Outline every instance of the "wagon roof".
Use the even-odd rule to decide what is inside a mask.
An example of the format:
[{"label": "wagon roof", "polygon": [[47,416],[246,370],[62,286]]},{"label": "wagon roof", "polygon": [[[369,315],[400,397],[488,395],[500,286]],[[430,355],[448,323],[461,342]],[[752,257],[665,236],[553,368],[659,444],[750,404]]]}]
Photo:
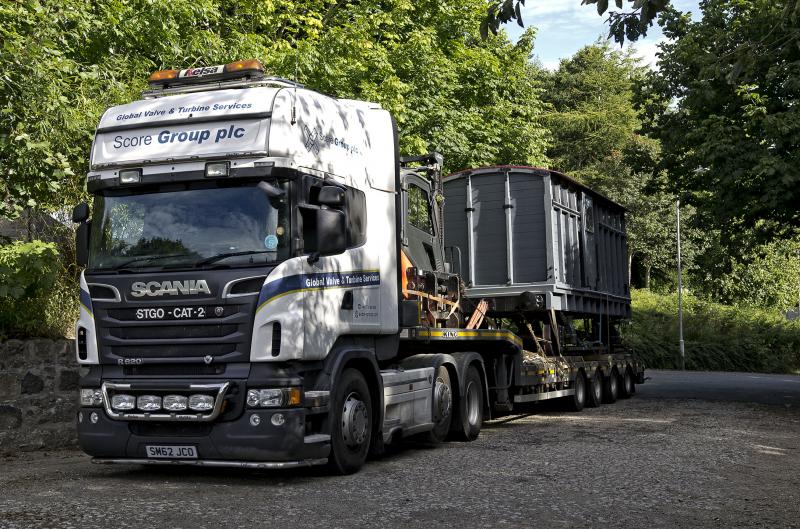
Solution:
[{"label": "wagon roof", "polygon": [[463,169],[452,173],[444,177],[444,182],[462,177],[468,174],[485,173],[490,173],[495,170],[510,169],[521,172],[528,172],[533,175],[539,172],[545,172],[552,175],[555,175],[573,185],[586,191],[608,203],[621,209],[627,211],[625,207],[604,195],[594,190],[575,179],[561,172],[550,169],[540,167],[520,165],[491,165],[477,168]]}]

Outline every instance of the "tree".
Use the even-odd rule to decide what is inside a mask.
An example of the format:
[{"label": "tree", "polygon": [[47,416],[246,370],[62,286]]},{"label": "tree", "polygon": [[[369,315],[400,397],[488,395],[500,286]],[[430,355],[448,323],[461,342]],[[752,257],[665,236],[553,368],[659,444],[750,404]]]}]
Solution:
[{"label": "tree", "polygon": [[796,236],[792,239],[776,239],[765,243],[761,242],[752,230],[741,234],[737,241],[737,251],[730,251],[728,246],[719,241],[699,257],[700,268],[696,277],[695,282],[707,296],[726,304],[759,306],[767,309],[785,311],[797,308],[800,284],[800,237]]},{"label": "tree", "polygon": [[751,228],[770,236],[800,230],[800,115],[800,4],[793,0],[706,0],[701,3],[703,18],[693,22],[687,15],[670,10],[661,17],[665,35],[673,41],[661,45],[660,71],[662,99],[674,101],[674,107],[661,116],[657,128],[663,146],[664,166],[671,175],[671,187],[708,214],[708,220],[728,238]]},{"label": "tree", "polygon": [[[647,71],[631,56],[611,48],[606,42],[582,48],[571,59],[563,60],[546,84],[545,101],[553,107],[546,117],[553,134],[553,143],[548,151],[553,167],[577,178],[589,186],[626,207],[629,260],[630,270],[638,269],[644,288],[650,288],[653,271],[664,282],[671,283],[676,261],[675,234],[676,219],[675,196],[666,189],[664,172],[659,171],[660,143],[642,134],[641,108],[648,104],[656,108],[642,85],[648,78]],[[696,232],[688,228],[685,234],[684,263],[690,267],[699,242]],[[690,208],[683,213],[690,218],[693,212]]]},{"label": "tree", "polygon": [[329,0],[273,0],[118,0],[88,3],[82,0],[25,1],[0,3],[0,80],[0,196],[0,215],[15,216],[25,207],[61,208],[77,202],[85,193],[83,184],[94,127],[107,107],[136,99],[152,70],[224,63],[241,58],[260,57],[271,74],[298,79],[311,87],[334,95],[375,100],[393,113],[400,125],[402,149],[415,153],[429,149],[441,150],[450,168],[501,162],[545,164],[544,150],[549,135],[541,123],[540,72],[529,63],[534,33],[529,31],[514,45],[502,34],[481,40],[478,28],[485,9],[484,0],[412,1],[408,0],[344,2]]},{"label": "tree", "polygon": [[[621,45],[627,40],[634,41],[640,37],[644,37],[658,15],[667,8],[669,0],[615,0],[616,7],[621,10],[626,3],[630,5],[629,11],[609,11],[609,0],[581,0],[583,5],[595,5],[599,16],[601,16],[608,11],[609,37],[613,37],[615,41]],[[522,8],[525,4],[525,0],[487,0],[486,14],[481,24],[481,33],[486,39],[490,31],[496,35],[502,24],[514,21],[523,27]],[[565,1],[577,1],[575,0],[561,0]]]},{"label": "tree", "polygon": [[633,77],[639,68],[634,58],[614,50],[605,42],[581,48],[573,57],[561,61],[558,70],[548,79],[544,99],[553,107],[546,117],[553,134],[553,142],[548,152],[553,168],[579,176],[613,152],[622,150],[641,127],[633,101]]}]

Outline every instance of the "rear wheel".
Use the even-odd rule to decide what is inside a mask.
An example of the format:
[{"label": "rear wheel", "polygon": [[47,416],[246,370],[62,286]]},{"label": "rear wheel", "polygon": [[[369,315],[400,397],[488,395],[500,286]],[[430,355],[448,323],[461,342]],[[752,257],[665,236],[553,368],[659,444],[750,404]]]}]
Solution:
[{"label": "rear wheel", "polygon": [[346,369],[340,377],[335,386],[331,407],[331,451],[328,463],[329,468],[336,473],[349,474],[356,472],[363,466],[369,449],[372,432],[372,404],[367,384],[362,373],[355,369]]},{"label": "rear wheel", "polygon": [[635,391],[633,377],[630,368],[626,367],[623,375],[621,378],[621,382],[619,390],[619,396],[626,399],[631,397]]},{"label": "rear wheel", "polygon": [[483,387],[479,371],[475,366],[471,366],[467,369],[464,381],[464,392],[461,398],[458,413],[453,423],[453,432],[457,438],[467,441],[472,441],[478,437],[482,425],[484,404],[483,399]]},{"label": "rear wheel", "polygon": [[603,401],[610,404],[616,402],[618,397],[619,383],[619,377],[616,368],[613,368],[609,376],[605,378],[604,382]]},{"label": "rear wheel", "polygon": [[583,372],[579,371],[576,375],[574,383],[574,394],[570,396],[566,397],[566,406],[569,411],[579,412],[583,409],[586,401],[586,387],[585,378]]},{"label": "rear wheel", "polygon": [[433,414],[432,419],[435,427],[428,433],[427,440],[433,443],[440,443],[445,440],[450,430],[452,422],[452,388],[451,381],[448,370],[445,366],[439,366],[437,370],[433,390]]},{"label": "rear wheel", "polygon": [[588,384],[586,402],[586,406],[591,408],[600,406],[602,402],[603,386],[602,377],[599,370],[595,369]]}]

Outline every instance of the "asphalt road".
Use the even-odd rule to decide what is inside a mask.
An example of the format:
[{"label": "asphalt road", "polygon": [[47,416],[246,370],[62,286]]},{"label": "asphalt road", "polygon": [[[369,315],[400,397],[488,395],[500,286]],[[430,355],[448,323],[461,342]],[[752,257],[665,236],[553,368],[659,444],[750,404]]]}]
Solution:
[{"label": "asphalt road", "polygon": [[717,401],[743,402],[800,407],[800,376],[750,373],[671,371],[647,370],[647,376],[652,378],[639,388],[642,397],[663,399],[668,398],[697,399]]},{"label": "asphalt road", "polygon": [[[800,408],[796,404],[800,377],[771,377],[734,374],[650,372],[651,378],[632,399],[573,414],[539,406],[487,423],[478,440],[471,443],[447,443],[436,448],[406,444],[352,476],[328,476],[320,469],[278,472],[92,465],[87,457],[74,451],[29,454],[0,461],[0,528],[35,527],[168,527],[172,528],[271,527],[458,527],[651,527],[767,527],[771,529],[800,527]],[[745,398],[774,404],[738,402]]]}]

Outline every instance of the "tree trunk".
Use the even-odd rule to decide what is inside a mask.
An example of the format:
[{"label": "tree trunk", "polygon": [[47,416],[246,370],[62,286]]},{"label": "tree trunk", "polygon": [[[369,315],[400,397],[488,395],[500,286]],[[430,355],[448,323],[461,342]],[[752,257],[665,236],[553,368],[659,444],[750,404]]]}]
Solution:
[{"label": "tree trunk", "polygon": [[633,254],[629,252],[628,259],[628,285],[629,291],[631,288],[632,268],[632,264]]},{"label": "tree trunk", "polygon": [[645,265],[645,283],[644,287],[649,290],[651,288],[650,287],[651,265]]}]

